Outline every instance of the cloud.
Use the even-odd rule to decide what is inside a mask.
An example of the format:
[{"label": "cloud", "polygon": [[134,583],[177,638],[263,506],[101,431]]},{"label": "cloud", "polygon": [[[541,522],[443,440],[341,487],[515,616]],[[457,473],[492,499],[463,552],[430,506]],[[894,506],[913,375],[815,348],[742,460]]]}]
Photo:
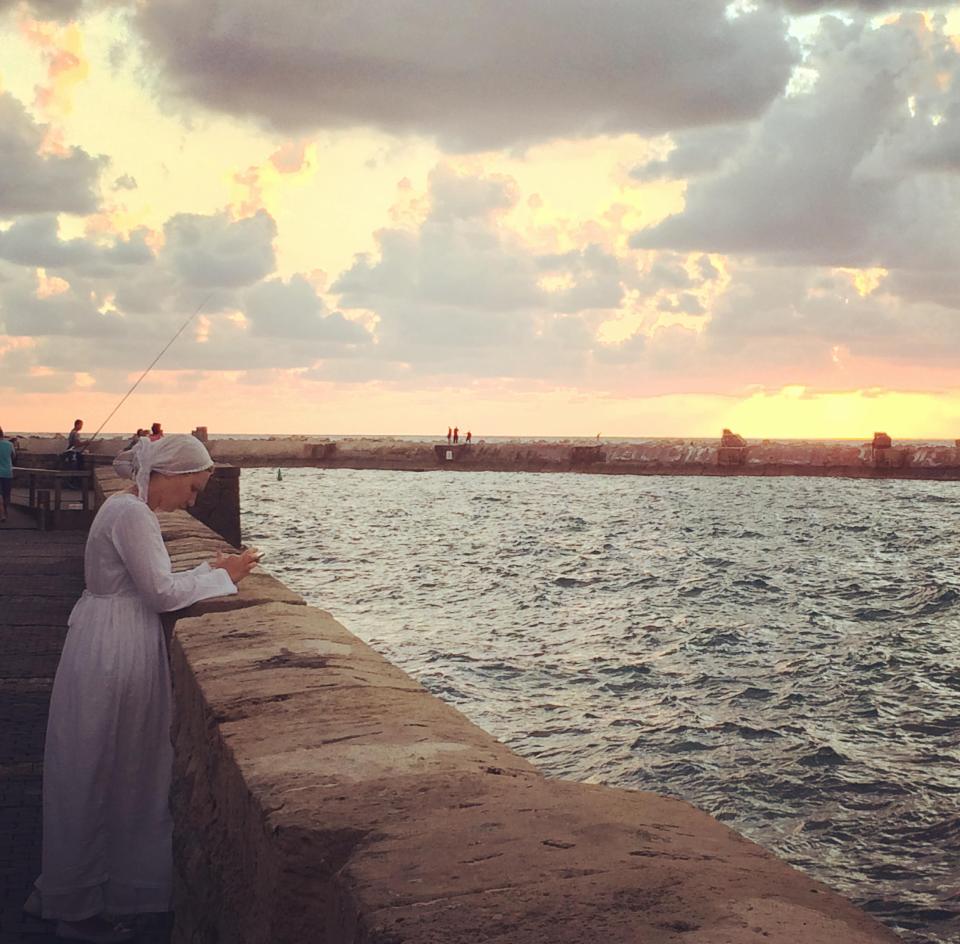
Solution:
[{"label": "cloud", "polygon": [[38,338],[46,336],[79,338],[84,337],[107,337],[126,333],[129,327],[119,319],[113,319],[100,314],[96,301],[83,287],[67,282],[56,291],[43,292],[34,269],[6,267],[0,287],[0,333],[13,336]]},{"label": "cloud", "polygon": [[162,74],[164,86],[175,95],[220,111],[256,119],[286,132],[371,125],[390,133],[429,135],[451,150],[484,150],[551,139],[628,132],[653,133],[669,129],[742,121],[760,115],[785,87],[798,54],[779,12],[765,7],[729,18],[725,0],[690,0],[681,8],[672,0],[624,3],[613,0],[493,0],[480,4],[467,0],[429,0],[413,5],[376,0],[357,5],[295,0],[279,5],[264,0],[236,0],[227,6],[213,0],[173,0],[140,6],[135,22]]},{"label": "cloud", "polygon": [[60,239],[57,215],[18,218],[6,231],[0,232],[0,257],[25,266],[48,267],[61,267],[81,264],[91,259],[98,251],[88,240],[76,239],[65,241]]},{"label": "cloud", "polygon": [[340,312],[329,312],[323,301],[303,276],[295,275],[287,282],[277,279],[261,282],[247,292],[244,300],[243,311],[251,323],[251,331],[255,336],[321,340],[334,344],[366,344],[371,340],[369,334],[359,325],[346,319]]},{"label": "cloud", "polygon": [[236,220],[223,213],[209,215],[179,214],[171,218],[164,227],[165,244],[161,254],[162,260],[186,285],[203,288],[236,288],[251,285],[275,271],[276,263],[273,241],[276,236],[276,224],[269,214],[261,210],[252,216]]},{"label": "cloud", "polygon": [[[143,368],[187,324],[163,358],[161,369],[201,371],[267,369],[311,369],[325,359],[353,357],[372,342],[368,331],[328,307],[302,275],[283,281],[270,277],[275,267],[273,242],[277,230],[271,216],[262,212],[240,220],[225,213],[175,215],[165,225],[163,246],[157,253],[150,247],[156,235],[142,228],[124,237],[62,239],[55,214],[19,217],[0,236],[0,334],[30,345],[0,348],[4,377],[17,376],[17,386],[25,391],[72,389],[74,372],[82,370],[93,376],[92,390],[125,389],[127,373]],[[4,358],[1,351],[20,351]]]},{"label": "cloud", "polygon": [[[800,15],[843,9],[861,10],[867,13],[878,13],[895,8],[903,8],[904,4],[901,0],[767,0],[772,6],[781,7],[790,13]],[[948,4],[935,2],[923,4],[925,8],[931,8]]]},{"label": "cloud", "polygon": [[560,279],[564,287],[551,293],[550,304],[554,311],[568,313],[592,309],[617,309],[623,298],[623,274],[621,261],[595,244],[589,244],[584,247],[561,254],[537,256],[536,263],[541,272],[548,276],[552,275]]},{"label": "cloud", "polygon": [[[944,154],[956,130],[955,116],[960,75],[960,53],[942,32],[943,22],[908,14],[875,28],[862,19],[847,23],[831,17],[823,18],[807,64],[819,74],[811,90],[780,99],[754,127],[748,144],[716,175],[691,181],[684,211],[630,238],[632,247],[709,251],[757,256],[777,263],[938,271],[955,268],[960,260],[960,174],[926,172],[923,155]],[[952,162],[939,159],[938,167],[952,169]]]},{"label": "cloud", "polygon": [[83,214],[94,212],[98,207],[97,180],[108,159],[101,157],[92,157],[80,148],[66,148],[63,154],[42,154],[47,126],[35,124],[21,103],[8,93],[0,91],[0,217],[31,213],[69,212]]},{"label": "cloud", "polygon": [[640,182],[647,182],[666,179],[680,179],[693,177],[720,170],[749,139],[748,129],[740,124],[682,131],[672,135],[674,147],[666,158],[649,161],[630,170],[629,177]]},{"label": "cloud", "polygon": [[505,176],[457,173],[443,164],[429,176],[429,210],[417,229],[388,228],[377,232],[379,255],[360,255],[331,287],[345,310],[363,310],[377,317],[377,358],[413,365],[420,377],[468,371],[471,376],[557,376],[584,371],[599,322],[622,303],[624,293],[621,261],[594,244],[559,254],[538,254],[505,222],[504,213],[520,199],[516,182]]},{"label": "cloud", "polygon": [[[26,4],[27,9],[32,11],[37,17],[45,19],[64,20],[69,19],[77,14],[84,4],[84,0],[30,0]],[[0,14],[7,10],[15,9],[21,5],[20,0],[0,0]]]},{"label": "cloud", "polygon": [[[834,371],[837,383],[847,379],[850,386],[884,384],[887,364],[906,363],[947,367],[953,365],[960,354],[960,324],[955,313],[937,304],[906,299],[893,293],[883,279],[871,292],[858,287],[854,272],[803,267],[744,267],[736,272],[727,290],[716,304],[703,337],[711,350],[741,367],[753,359],[756,372],[775,370],[802,378],[805,370]],[[863,372],[850,379],[829,365],[834,349],[842,349],[846,356],[863,361]]]}]

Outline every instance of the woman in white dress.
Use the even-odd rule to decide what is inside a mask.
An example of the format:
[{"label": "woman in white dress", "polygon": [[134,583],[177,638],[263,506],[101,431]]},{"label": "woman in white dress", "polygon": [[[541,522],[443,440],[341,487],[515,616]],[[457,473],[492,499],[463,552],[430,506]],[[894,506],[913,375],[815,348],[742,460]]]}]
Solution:
[{"label": "woman in white dress", "polygon": [[151,442],[144,438],[114,462],[119,472],[135,479],[135,486],[106,500],[89,531],[84,560],[86,590],[74,608],[52,691],[44,755],[42,871],[26,909],[58,921],[57,935],[63,939],[103,942],[129,941],[134,932],[111,923],[105,916],[169,911],[171,905],[172,825],[168,804],[173,755],[170,734],[172,704],[170,674],[160,615],[210,597],[232,594],[256,563],[256,552],[223,556],[187,572],[173,573],[155,512],[191,507],[211,475],[212,460],[202,443],[192,436],[174,435]]}]

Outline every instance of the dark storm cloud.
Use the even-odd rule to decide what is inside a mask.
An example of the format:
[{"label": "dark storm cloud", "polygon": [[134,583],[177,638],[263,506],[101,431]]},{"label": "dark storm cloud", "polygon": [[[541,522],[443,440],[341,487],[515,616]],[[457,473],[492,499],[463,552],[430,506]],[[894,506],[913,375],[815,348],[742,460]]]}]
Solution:
[{"label": "dark storm cloud", "polygon": [[45,127],[34,122],[20,102],[8,93],[0,92],[0,216],[64,211],[82,214],[94,212],[98,208],[97,181],[107,159],[92,157],[80,148],[70,148],[66,156],[39,154],[45,136]]},{"label": "dark storm cloud", "polygon": [[136,20],[149,53],[159,66],[165,87],[184,98],[238,116],[251,116],[286,131],[371,125],[394,134],[412,133],[436,137],[444,147],[459,150],[489,149],[553,138],[627,132],[651,133],[668,129],[739,121],[757,116],[782,92],[798,55],[781,14],[769,7],[729,18],[725,0],[648,0],[644,3],[586,0],[419,0],[412,2],[373,0],[362,4],[301,0],[281,4],[260,0],[172,0],[141,5]]}]

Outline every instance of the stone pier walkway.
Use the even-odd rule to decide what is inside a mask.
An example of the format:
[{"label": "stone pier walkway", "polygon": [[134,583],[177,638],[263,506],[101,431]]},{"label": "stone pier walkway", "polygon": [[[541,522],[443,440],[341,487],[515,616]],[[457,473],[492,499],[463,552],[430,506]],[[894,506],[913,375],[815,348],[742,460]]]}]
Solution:
[{"label": "stone pier walkway", "polygon": [[69,612],[83,589],[82,555],[86,534],[77,531],[49,532],[17,528],[12,514],[6,526],[0,529],[0,890],[0,944],[45,944],[56,941],[51,924],[21,914],[21,906],[40,868],[42,752],[50,692],[65,634]]},{"label": "stone pier walkway", "polygon": [[[38,531],[11,515],[5,525],[0,526],[0,944],[53,944],[59,940],[53,933],[54,924],[24,915],[20,909],[40,868],[42,755],[50,693],[72,606],[83,590],[83,551],[86,535],[83,531]],[[165,918],[144,918],[138,944],[161,944],[168,939]]]}]

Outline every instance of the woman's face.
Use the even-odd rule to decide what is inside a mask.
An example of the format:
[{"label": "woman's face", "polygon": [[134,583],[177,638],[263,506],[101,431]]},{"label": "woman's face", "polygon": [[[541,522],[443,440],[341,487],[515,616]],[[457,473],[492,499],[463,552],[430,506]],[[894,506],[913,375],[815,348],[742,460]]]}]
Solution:
[{"label": "woman's face", "polygon": [[180,475],[165,475],[155,474],[151,476],[149,499],[149,504],[155,511],[171,511],[189,508],[193,506],[199,494],[206,485],[211,475],[210,470],[200,472]]}]

